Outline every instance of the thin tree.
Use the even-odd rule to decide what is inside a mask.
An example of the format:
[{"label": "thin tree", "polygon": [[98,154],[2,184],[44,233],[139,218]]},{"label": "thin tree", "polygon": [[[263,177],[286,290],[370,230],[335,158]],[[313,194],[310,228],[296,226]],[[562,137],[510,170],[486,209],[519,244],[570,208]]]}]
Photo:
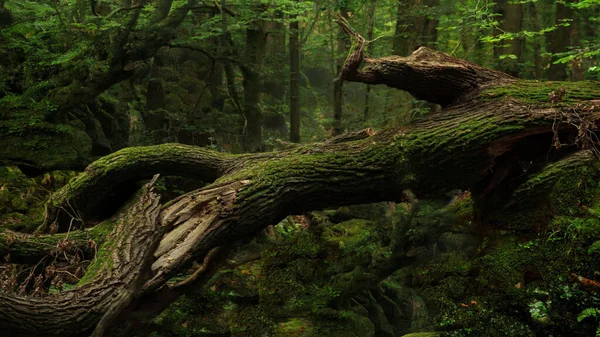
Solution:
[{"label": "thin tree", "polygon": [[[368,14],[368,25],[367,38],[369,41],[373,41],[373,37],[374,19],[376,6],[375,5],[375,0],[370,0]],[[367,122],[369,115],[369,102],[371,87],[371,85],[367,85],[366,90],[365,97],[364,116],[363,121]],[[373,55],[374,47],[374,43],[370,43],[367,47],[367,52],[369,55]]]},{"label": "thin tree", "polygon": [[297,15],[293,14],[290,18],[289,28],[290,30],[289,46],[290,56],[290,141],[296,143],[300,143],[300,100],[299,85],[300,63],[299,25],[297,18]]},{"label": "thin tree", "polygon": [[[566,47],[569,46],[570,42],[571,27],[560,25],[566,20],[573,18],[573,12],[572,8],[562,3],[556,2],[556,11],[555,24],[557,25],[556,30],[550,33],[548,41],[547,49],[549,53],[553,54],[565,51]],[[567,71],[567,65],[564,63],[555,63],[551,62],[548,70],[547,77],[550,80],[556,81],[567,80],[568,76]]]},{"label": "thin tree", "polygon": [[[509,73],[511,75],[515,76],[519,75],[519,70],[518,63],[520,59],[522,63],[522,38],[514,37],[510,40],[505,42],[506,46],[498,46],[494,47],[494,56],[495,62],[499,62],[498,65],[499,70]],[[499,30],[500,33],[516,33],[522,30],[523,12],[523,5],[510,2],[507,0],[501,0],[496,2],[494,10],[496,13],[500,15],[501,20]],[[504,55],[510,55],[510,57],[504,57],[501,61],[500,58]]]},{"label": "thin tree", "polygon": [[[333,137],[342,134],[342,124],[343,102],[343,81],[337,80],[334,86],[334,116]],[[336,67],[337,73],[339,74],[343,66],[345,60],[346,44],[348,43],[348,39],[344,32],[340,30],[340,35],[337,42],[337,53],[338,61]],[[341,18],[346,19],[349,17],[349,11],[345,4],[339,8]]]}]

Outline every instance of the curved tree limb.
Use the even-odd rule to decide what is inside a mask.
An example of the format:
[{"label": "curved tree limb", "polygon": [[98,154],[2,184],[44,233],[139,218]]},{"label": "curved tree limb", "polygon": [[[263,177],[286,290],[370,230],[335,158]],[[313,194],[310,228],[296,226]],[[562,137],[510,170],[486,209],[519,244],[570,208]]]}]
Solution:
[{"label": "curved tree limb", "polygon": [[[366,41],[361,35],[351,28],[346,20],[340,17],[336,21],[341,27],[353,40],[353,44],[340,75],[339,79],[370,84],[385,84],[391,87],[407,91],[417,98],[445,106],[465,99],[469,95],[483,88],[492,82],[496,85],[512,82],[514,78],[504,73],[485,68],[440,52],[435,51],[425,47],[421,47],[407,57],[393,56],[382,58],[364,58],[364,51]],[[359,67],[364,60],[366,67],[359,71]]]},{"label": "curved tree limb", "polygon": [[519,186],[513,193],[508,203],[504,206],[504,210],[509,209],[518,210],[525,209],[545,200],[551,192],[558,181],[563,178],[568,174],[575,174],[576,170],[582,169],[588,169],[593,170],[592,166],[597,163],[597,158],[591,150],[582,150],[572,154],[557,162],[548,165],[541,169],[539,173],[519,185]]},{"label": "curved tree limb", "polygon": [[127,148],[102,158],[88,166],[85,171],[62,188],[53,194],[47,205],[45,218],[39,232],[48,232],[53,223],[61,224],[58,231],[66,231],[71,219],[75,218],[80,223],[93,223],[98,221],[102,211],[111,206],[102,203],[111,192],[118,191],[126,183],[150,177],[158,172],[164,175],[177,175],[184,176],[207,182],[211,182],[221,175],[227,159],[234,156],[202,148],[177,144],[165,144],[152,147],[135,147]]},{"label": "curved tree limb", "polygon": [[102,244],[106,238],[101,225],[90,229],[73,231],[74,232],[46,235],[36,235],[26,234],[5,230],[0,230],[0,255],[6,262],[21,264],[35,264],[46,257],[52,257],[61,258],[61,254],[66,249],[70,252],[75,252],[82,253],[83,257],[93,258],[95,251],[93,246]]},{"label": "curved tree limb", "polygon": [[[118,8],[114,10],[103,18],[108,19],[112,17],[121,12],[139,9],[143,7],[143,5],[137,5],[129,7],[124,7]],[[101,16],[99,15],[94,12],[94,14],[97,16]]]}]

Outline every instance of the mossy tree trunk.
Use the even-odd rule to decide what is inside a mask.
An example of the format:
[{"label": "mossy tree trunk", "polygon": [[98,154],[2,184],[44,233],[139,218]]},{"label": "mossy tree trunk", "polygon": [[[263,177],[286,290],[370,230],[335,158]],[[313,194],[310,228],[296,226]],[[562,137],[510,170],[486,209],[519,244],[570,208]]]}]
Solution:
[{"label": "mossy tree trunk", "polygon": [[[594,141],[600,118],[598,111],[600,92],[596,83],[571,83],[521,81],[505,74],[484,68],[422,47],[408,57],[390,57],[363,60],[361,37],[345,27],[358,40],[341,74],[341,79],[374,84],[385,84],[411,92],[415,96],[443,105],[444,109],[401,129],[389,130],[376,134],[370,131],[339,136],[324,143],[307,145],[272,153],[230,155],[199,148],[174,144],[125,149],[105,157],[94,163],[64,188],[55,194],[48,206],[46,226],[40,228],[41,233],[52,228],[64,233],[74,221],[82,221],[88,226],[103,226],[106,235],[99,245],[96,258],[76,288],[40,298],[28,298],[0,292],[0,330],[14,331],[13,336],[83,336],[95,331],[95,336],[131,336],[139,326],[153,318],[190,287],[204,283],[223,263],[229,244],[252,236],[289,215],[322,208],[372,202],[401,200],[405,190],[411,190],[420,198],[434,197],[453,189],[470,189],[489,209],[482,210],[482,215],[505,202],[517,190],[517,197],[534,186],[538,173],[547,184],[553,184],[556,169],[590,163],[590,153],[596,152]],[[113,216],[109,216],[110,191],[125,183],[148,177],[155,173],[180,174],[214,183],[161,205],[148,186]],[[32,258],[31,245],[25,251],[18,235],[5,249],[15,260]],[[168,282],[198,259],[203,265],[184,282]],[[364,69],[357,69],[364,60],[368,64]],[[69,213],[78,215],[76,219],[69,218]],[[57,241],[65,235],[54,234]]]}]

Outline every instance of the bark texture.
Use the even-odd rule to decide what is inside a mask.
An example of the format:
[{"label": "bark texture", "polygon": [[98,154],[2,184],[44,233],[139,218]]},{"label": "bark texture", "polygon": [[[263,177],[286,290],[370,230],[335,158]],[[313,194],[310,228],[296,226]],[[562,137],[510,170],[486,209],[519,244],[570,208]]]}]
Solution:
[{"label": "bark texture", "polygon": [[129,301],[133,295],[138,293],[141,282],[147,277],[152,255],[158,241],[161,237],[156,219],[160,209],[158,196],[152,192],[149,184],[138,196],[133,204],[128,205],[112,219],[116,225],[111,233],[113,244],[102,248],[105,254],[111,258],[104,260],[100,258],[88,269],[88,276],[92,281],[79,287],[74,291],[66,291],[57,295],[39,298],[11,296],[4,293],[0,294],[0,309],[2,313],[0,325],[4,331],[11,331],[13,336],[89,336],[97,327],[103,331],[109,330],[110,326],[105,324],[107,315],[112,315],[119,310],[123,303]]}]

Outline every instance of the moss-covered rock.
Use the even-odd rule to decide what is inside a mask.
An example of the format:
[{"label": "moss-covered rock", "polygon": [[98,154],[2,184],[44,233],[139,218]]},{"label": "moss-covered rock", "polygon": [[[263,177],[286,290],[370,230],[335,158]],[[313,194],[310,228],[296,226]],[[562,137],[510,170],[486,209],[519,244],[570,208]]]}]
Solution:
[{"label": "moss-covered rock", "polygon": [[275,335],[281,337],[310,337],[314,336],[315,332],[314,324],[310,320],[303,318],[293,318],[285,322],[280,323],[276,329]]},{"label": "moss-covered rock", "polygon": [[35,178],[30,178],[24,175],[17,167],[0,167],[0,222],[4,228],[27,233],[33,232],[43,219],[45,199],[49,193],[58,189],[68,182],[75,174],[73,171],[55,171],[49,172]]},{"label": "moss-covered rock", "polygon": [[44,171],[58,169],[73,169],[85,167],[91,160],[92,143],[90,137],[83,131],[66,124],[53,124],[36,119],[18,120],[0,121],[0,157],[4,161],[14,165],[18,164],[26,168],[30,167],[36,171]]}]

